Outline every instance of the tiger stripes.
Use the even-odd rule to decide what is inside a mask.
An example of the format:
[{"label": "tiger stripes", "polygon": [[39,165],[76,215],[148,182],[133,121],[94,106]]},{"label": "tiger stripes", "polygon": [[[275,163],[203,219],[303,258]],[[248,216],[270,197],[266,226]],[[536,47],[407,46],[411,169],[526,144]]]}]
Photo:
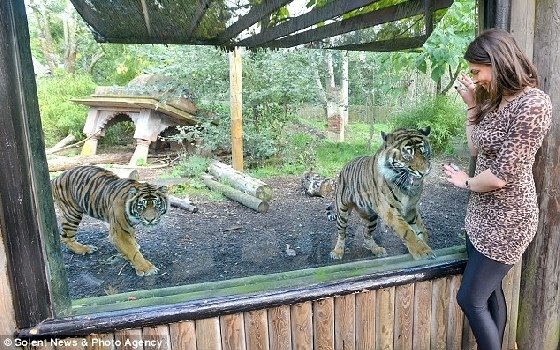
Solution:
[{"label": "tiger stripes", "polygon": [[337,234],[337,241],[330,255],[332,259],[342,259],[344,254],[348,220],[352,210],[356,210],[365,223],[364,232],[364,245],[377,257],[386,256],[386,250],[375,242],[373,235],[380,217],[390,227],[403,242],[414,259],[421,259],[435,256],[427,243],[428,233],[417,210],[417,205],[423,189],[423,179],[430,171],[432,153],[428,138],[431,130],[427,127],[423,129],[398,129],[388,134],[382,133],[383,144],[373,156],[364,156],[356,158],[345,165],[338,176],[335,194],[334,213],[328,213],[330,220],[336,220]]},{"label": "tiger stripes", "polygon": [[151,262],[145,259],[140,251],[135,236],[134,226],[141,224],[148,226],[156,225],[160,220],[162,215],[166,213],[168,205],[167,190],[166,186],[158,187],[130,179],[120,178],[110,171],[94,166],[80,166],[63,172],[51,182],[54,200],[61,212],[61,241],[73,252],[77,254],[88,254],[97,250],[96,246],[84,245],[76,240],[77,230],[84,214],[109,223],[109,239],[126,260],[130,262],[139,276],[156,274],[159,270]]}]

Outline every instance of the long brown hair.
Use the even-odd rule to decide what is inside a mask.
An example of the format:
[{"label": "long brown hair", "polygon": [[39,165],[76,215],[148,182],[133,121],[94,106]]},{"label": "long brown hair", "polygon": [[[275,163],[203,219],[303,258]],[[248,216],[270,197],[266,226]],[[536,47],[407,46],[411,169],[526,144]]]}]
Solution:
[{"label": "long brown hair", "polygon": [[470,43],[463,57],[470,63],[486,65],[490,65],[492,76],[488,92],[481,86],[477,85],[475,92],[475,101],[480,107],[479,111],[475,116],[475,123],[478,123],[481,117],[498,107],[503,96],[514,95],[520,92],[529,86],[534,87],[538,86],[538,78],[537,71],[535,67],[519,47],[511,34],[504,30],[498,29],[489,29],[484,31]]}]

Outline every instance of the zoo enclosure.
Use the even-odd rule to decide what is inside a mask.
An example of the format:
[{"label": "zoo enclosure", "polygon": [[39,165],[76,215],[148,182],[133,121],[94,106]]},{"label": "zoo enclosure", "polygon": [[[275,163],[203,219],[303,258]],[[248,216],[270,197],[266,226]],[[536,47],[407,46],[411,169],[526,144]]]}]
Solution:
[{"label": "zoo enclosure", "polygon": [[[2,2],[0,9],[1,26],[0,40],[8,49],[0,52],[0,64],[2,112],[0,132],[7,145],[2,147],[2,177],[6,180],[1,184],[2,220],[2,237],[0,286],[3,297],[0,301],[1,308],[7,316],[0,323],[3,334],[11,334],[15,330],[31,331],[35,325],[51,325],[72,322],[72,318],[64,319],[54,312],[64,308],[64,300],[57,300],[53,291],[65,289],[56,278],[61,272],[53,270],[46,274],[43,250],[46,246],[47,256],[56,256],[56,252],[48,251],[54,245],[52,227],[53,218],[46,174],[46,164],[41,142],[31,61],[26,30],[25,10],[22,1]],[[538,237],[526,255],[523,292],[536,301],[522,300],[520,326],[520,342],[530,348],[552,349],[558,345],[558,290],[551,289],[550,285],[540,283],[557,279],[554,267],[558,265],[559,224],[556,220],[558,208],[549,197],[558,191],[558,177],[552,179],[545,174],[557,174],[559,124],[555,124],[537,160],[536,177],[543,214],[540,222]],[[535,12],[535,2],[484,1],[485,27],[498,26],[507,27],[512,23],[512,30],[528,50],[535,48],[535,61],[545,79],[544,90],[551,94],[554,105],[559,84],[552,72],[559,67],[551,67],[548,63],[558,45],[557,25],[548,9],[558,5],[551,1],[540,3]],[[266,329],[285,319],[278,310],[286,311],[288,306],[264,306],[261,311],[228,309],[226,301],[216,307],[216,314],[209,319],[198,314],[195,327],[212,329],[208,333],[195,331],[197,343],[227,347],[227,340],[217,340],[217,333],[223,325],[237,324],[232,330],[239,330],[241,313],[245,324],[245,337],[249,348],[253,339],[261,339]],[[310,332],[299,332],[307,327],[331,322],[320,312],[323,296],[313,295],[313,299],[298,305],[297,300],[285,300],[293,314],[290,324],[302,318],[307,320],[289,331],[293,339],[304,339],[301,344],[309,344]],[[175,320],[168,322],[137,316],[135,334],[141,327],[148,334],[161,331],[165,335],[165,325],[169,324],[170,336],[192,326],[192,321],[177,325]],[[391,301],[391,293],[397,294],[397,287],[369,285],[370,290],[375,290],[376,300],[389,301],[383,305],[401,305],[407,298]],[[86,333],[97,333],[105,327],[120,329],[118,323],[112,323],[111,317],[128,317],[132,315],[115,313],[108,318],[91,318],[97,323],[80,329]],[[348,339],[352,345],[366,340],[366,336],[356,329],[353,336],[344,337],[344,326],[335,322],[328,334],[335,333],[335,339]],[[361,307],[376,315],[377,325],[392,324],[384,319],[388,314],[370,304],[359,303]],[[344,296],[336,298],[325,293],[327,304],[331,303],[337,312],[337,305],[351,305],[350,297]],[[453,289],[457,282],[451,277],[434,277],[432,286],[444,283],[437,280],[445,278],[445,285]],[[343,294],[371,300],[371,293],[355,289]],[[391,347],[390,337],[381,336],[373,342]],[[442,328],[430,328],[430,339],[437,339]],[[263,310],[268,310],[272,321],[265,327]],[[174,316],[183,320],[192,320],[187,309],[182,314]],[[258,297],[249,300],[249,305],[257,306]],[[419,282],[415,282],[414,290],[421,290]],[[118,336],[129,331],[117,331],[114,336]],[[533,39],[533,28],[540,41]],[[463,339],[468,339],[467,332],[462,331]],[[166,315],[155,309],[160,318]],[[31,261],[30,254],[39,258]],[[310,322],[309,310],[314,311]],[[175,340],[174,344],[183,343],[183,340]],[[231,334],[224,330],[222,337]],[[393,330],[393,336],[402,334]],[[54,317],[59,320],[44,321]],[[511,20],[499,21],[510,16]],[[543,253],[547,259],[539,259]],[[270,331],[268,337],[277,333]],[[440,339],[449,339],[447,334]],[[162,328],[152,326],[162,324]],[[270,342],[275,347],[279,343]]]}]

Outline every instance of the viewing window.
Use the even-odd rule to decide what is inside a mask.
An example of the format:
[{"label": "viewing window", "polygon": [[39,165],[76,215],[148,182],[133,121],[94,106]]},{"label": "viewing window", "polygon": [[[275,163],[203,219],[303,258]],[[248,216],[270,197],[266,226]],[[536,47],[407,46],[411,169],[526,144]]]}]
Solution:
[{"label": "viewing window", "polygon": [[[232,164],[232,87],[230,83],[231,53],[208,46],[97,44],[74,9],[48,7],[42,10],[54,14],[69,14],[75,21],[75,56],[57,56],[67,67],[52,69],[45,47],[39,44],[44,36],[41,13],[36,7],[27,9],[38,91],[38,99],[51,181],[75,166],[93,163],[122,177],[165,187],[170,201],[160,221],[153,226],[135,225],[135,239],[144,258],[158,270],[138,267],[136,250],[128,259],[117,250],[118,238],[109,239],[110,225],[84,214],[75,237],[80,244],[97,248],[77,255],[65,243],[72,237],[45,243],[47,252],[61,253],[71,304],[70,314],[77,315],[308,286],[372,274],[464,258],[464,217],[468,193],[447,183],[440,165],[449,162],[468,170],[469,161],[463,127],[464,107],[449,89],[455,77],[446,73],[462,68],[459,58],[438,73],[439,66],[424,52],[366,52],[299,48],[271,50],[239,51],[242,58],[242,120],[243,174],[227,168]],[[342,185],[353,195],[364,190],[383,193],[382,201],[395,208],[418,200],[417,208],[428,232],[423,236],[421,220],[413,216],[403,218],[398,235],[384,219],[388,206],[376,208],[372,193],[360,198],[349,218],[345,248],[337,245],[337,218],[345,211],[336,212],[337,193]],[[61,186],[66,196],[78,198],[89,206],[107,206],[107,221],[116,220],[122,226],[135,221],[132,212],[144,210],[149,202],[114,208],[119,200],[92,199],[111,195],[99,181],[92,185],[76,174]],[[383,169],[394,169],[394,175],[385,182],[382,168],[372,173],[368,165],[382,166],[374,160],[339,176],[344,166],[359,156],[372,157],[384,145],[399,150],[396,159],[384,160]],[[364,29],[360,35],[407,29],[416,36],[425,35],[424,28],[415,25],[421,14],[385,25]],[[419,149],[385,136],[400,128],[408,128],[427,137],[428,142]],[[368,225],[359,214],[360,210],[380,213],[378,220],[370,213],[369,225],[378,222],[371,239],[364,238]],[[401,238],[409,228],[415,231],[414,248],[407,247]],[[60,232],[65,209],[55,208]],[[446,15],[454,16],[465,8],[451,6]],[[55,45],[62,53],[65,41],[55,36]],[[461,35],[474,35],[474,15],[467,31]],[[437,21],[446,21],[443,10],[434,12]],[[347,37],[338,37],[340,44],[353,45]],[[422,162],[420,171],[413,167],[411,160]],[[392,186],[410,190],[402,196]],[[429,246],[429,253],[415,244]],[[442,36],[434,29],[435,40]],[[459,44],[455,56],[463,52]],[[56,144],[68,136],[66,144]]]}]

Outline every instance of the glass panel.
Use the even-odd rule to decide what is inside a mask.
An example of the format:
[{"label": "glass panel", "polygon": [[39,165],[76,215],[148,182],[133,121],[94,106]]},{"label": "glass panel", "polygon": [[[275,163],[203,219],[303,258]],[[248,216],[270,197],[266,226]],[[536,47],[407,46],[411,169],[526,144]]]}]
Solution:
[{"label": "glass panel", "polygon": [[[467,170],[469,163],[462,127],[464,110],[455,97],[439,96],[449,77],[436,82],[415,68],[420,53],[376,53],[305,50],[242,51],[243,79],[243,140],[245,187],[265,184],[272,197],[258,200],[253,193],[249,201],[218,193],[204,177],[213,161],[231,165],[230,54],[210,46],[140,45],[95,44],[78,21],[75,73],[52,71],[37,75],[42,122],[48,149],[70,132],[85,143],[49,155],[49,165],[62,164],[51,176],[56,179],[64,168],[73,168],[78,153],[96,155],[83,162],[97,162],[104,154],[107,158],[98,164],[120,176],[167,187],[174,200],[156,225],[135,225],[135,237],[142,255],[159,270],[155,275],[138,276],[134,266],[118,252],[116,237],[110,238],[110,225],[86,215],[81,221],[76,236],[78,242],[98,248],[90,254],[74,254],[66,244],[62,248],[75,311],[82,313],[251,292],[291,288],[463,257],[463,222],[468,192],[449,186],[440,169],[440,164],[452,162]],[[430,125],[430,144],[413,150],[398,147],[399,155],[406,151],[423,164],[431,162],[431,170],[422,181],[413,178],[410,166],[392,181],[421,191],[418,209],[429,234],[427,242],[438,259],[412,259],[406,246],[382,218],[372,231],[375,242],[386,250],[386,256],[362,236],[366,227],[356,209],[350,216],[345,249],[332,257],[338,225],[327,217],[336,197],[334,186],[342,168],[358,156],[373,156],[395,128],[413,126],[417,130]],[[118,218],[121,228],[134,221],[134,213],[154,204],[151,197],[131,208],[117,202],[120,197],[132,197],[136,183],[113,185],[90,184],[77,174],[62,186],[69,196],[79,196],[84,206],[106,206],[105,222]],[[31,12],[30,26],[37,63],[47,65],[47,52],[38,44],[42,35],[38,13]],[[383,183],[362,167],[357,173],[370,192]],[[306,194],[305,180],[325,184],[322,195]],[[355,203],[366,211],[385,213],[388,207],[376,207],[372,199]],[[353,174],[345,178],[355,193],[362,190]],[[400,206],[390,191],[385,190],[382,200]],[[405,218],[419,234],[421,225],[416,217]],[[133,243],[130,258],[137,268],[141,265]],[[221,179],[222,186],[233,188],[236,180]],[[57,218],[61,224],[65,210],[57,209]],[[165,6],[164,1],[149,1],[150,6]],[[266,210],[248,202],[266,202]],[[90,2],[99,12],[105,4]],[[347,101],[344,96],[345,79],[348,85]],[[54,5],[45,11],[63,11]],[[343,123],[347,105],[348,124]],[[238,5],[248,15],[249,7]],[[402,198],[406,202],[416,195]],[[136,270],[151,273],[153,269]]]}]

